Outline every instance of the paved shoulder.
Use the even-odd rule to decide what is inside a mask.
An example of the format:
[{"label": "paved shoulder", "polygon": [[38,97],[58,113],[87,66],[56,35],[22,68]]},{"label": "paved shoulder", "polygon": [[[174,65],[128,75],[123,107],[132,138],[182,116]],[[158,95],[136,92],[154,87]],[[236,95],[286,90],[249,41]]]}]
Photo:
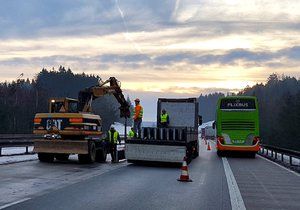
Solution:
[{"label": "paved shoulder", "polygon": [[238,185],[247,209],[300,209],[300,204],[299,200],[300,196],[300,177],[291,172],[272,163],[258,156],[254,159],[244,158],[228,158],[229,163]]}]

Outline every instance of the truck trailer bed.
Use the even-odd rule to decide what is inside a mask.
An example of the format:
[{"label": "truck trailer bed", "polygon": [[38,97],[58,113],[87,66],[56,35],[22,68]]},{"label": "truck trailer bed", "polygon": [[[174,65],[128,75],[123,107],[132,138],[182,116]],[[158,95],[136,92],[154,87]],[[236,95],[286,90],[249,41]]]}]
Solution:
[{"label": "truck trailer bed", "polygon": [[142,143],[137,144],[131,143],[130,144],[126,144],[126,150],[125,152],[127,161],[129,162],[140,161],[161,162],[181,163],[186,155],[186,147],[185,145],[179,146],[181,145],[167,145],[154,143],[150,144]]}]

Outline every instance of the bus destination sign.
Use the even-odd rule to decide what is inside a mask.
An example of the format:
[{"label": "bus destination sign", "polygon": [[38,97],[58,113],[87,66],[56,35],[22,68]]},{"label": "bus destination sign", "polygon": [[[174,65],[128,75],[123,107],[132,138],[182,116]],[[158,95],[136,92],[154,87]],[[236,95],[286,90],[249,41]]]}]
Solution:
[{"label": "bus destination sign", "polygon": [[243,109],[256,109],[255,102],[255,100],[251,99],[224,99],[221,101],[221,105],[220,108],[223,109],[232,110],[232,109],[236,110]]}]

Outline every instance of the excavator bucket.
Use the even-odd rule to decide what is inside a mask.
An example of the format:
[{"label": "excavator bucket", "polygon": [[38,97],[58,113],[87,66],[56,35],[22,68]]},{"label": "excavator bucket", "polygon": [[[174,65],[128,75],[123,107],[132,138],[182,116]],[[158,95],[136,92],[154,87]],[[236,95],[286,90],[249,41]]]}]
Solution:
[{"label": "excavator bucket", "polygon": [[88,141],[84,140],[77,141],[71,140],[47,140],[42,139],[38,140],[34,140],[34,149],[33,151],[37,153],[52,153],[71,154],[88,154]]}]

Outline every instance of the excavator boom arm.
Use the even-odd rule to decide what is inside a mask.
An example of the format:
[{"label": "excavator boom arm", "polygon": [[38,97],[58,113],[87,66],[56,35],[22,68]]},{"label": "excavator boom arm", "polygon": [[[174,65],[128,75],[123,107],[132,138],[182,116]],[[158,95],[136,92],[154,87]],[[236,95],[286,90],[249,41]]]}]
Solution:
[{"label": "excavator boom arm", "polygon": [[[78,99],[79,101],[78,106],[78,110],[83,112],[87,112],[91,111],[91,105],[92,101],[107,94],[113,94],[116,99],[120,105],[119,110],[120,108],[120,117],[130,118],[130,106],[126,100],[121,90],[119,81],[114,77],[110,77],[109,79],[105,81],[98,85],[87,88],[79,92]],[[109,83],[109,87],[105,85]]]}]

